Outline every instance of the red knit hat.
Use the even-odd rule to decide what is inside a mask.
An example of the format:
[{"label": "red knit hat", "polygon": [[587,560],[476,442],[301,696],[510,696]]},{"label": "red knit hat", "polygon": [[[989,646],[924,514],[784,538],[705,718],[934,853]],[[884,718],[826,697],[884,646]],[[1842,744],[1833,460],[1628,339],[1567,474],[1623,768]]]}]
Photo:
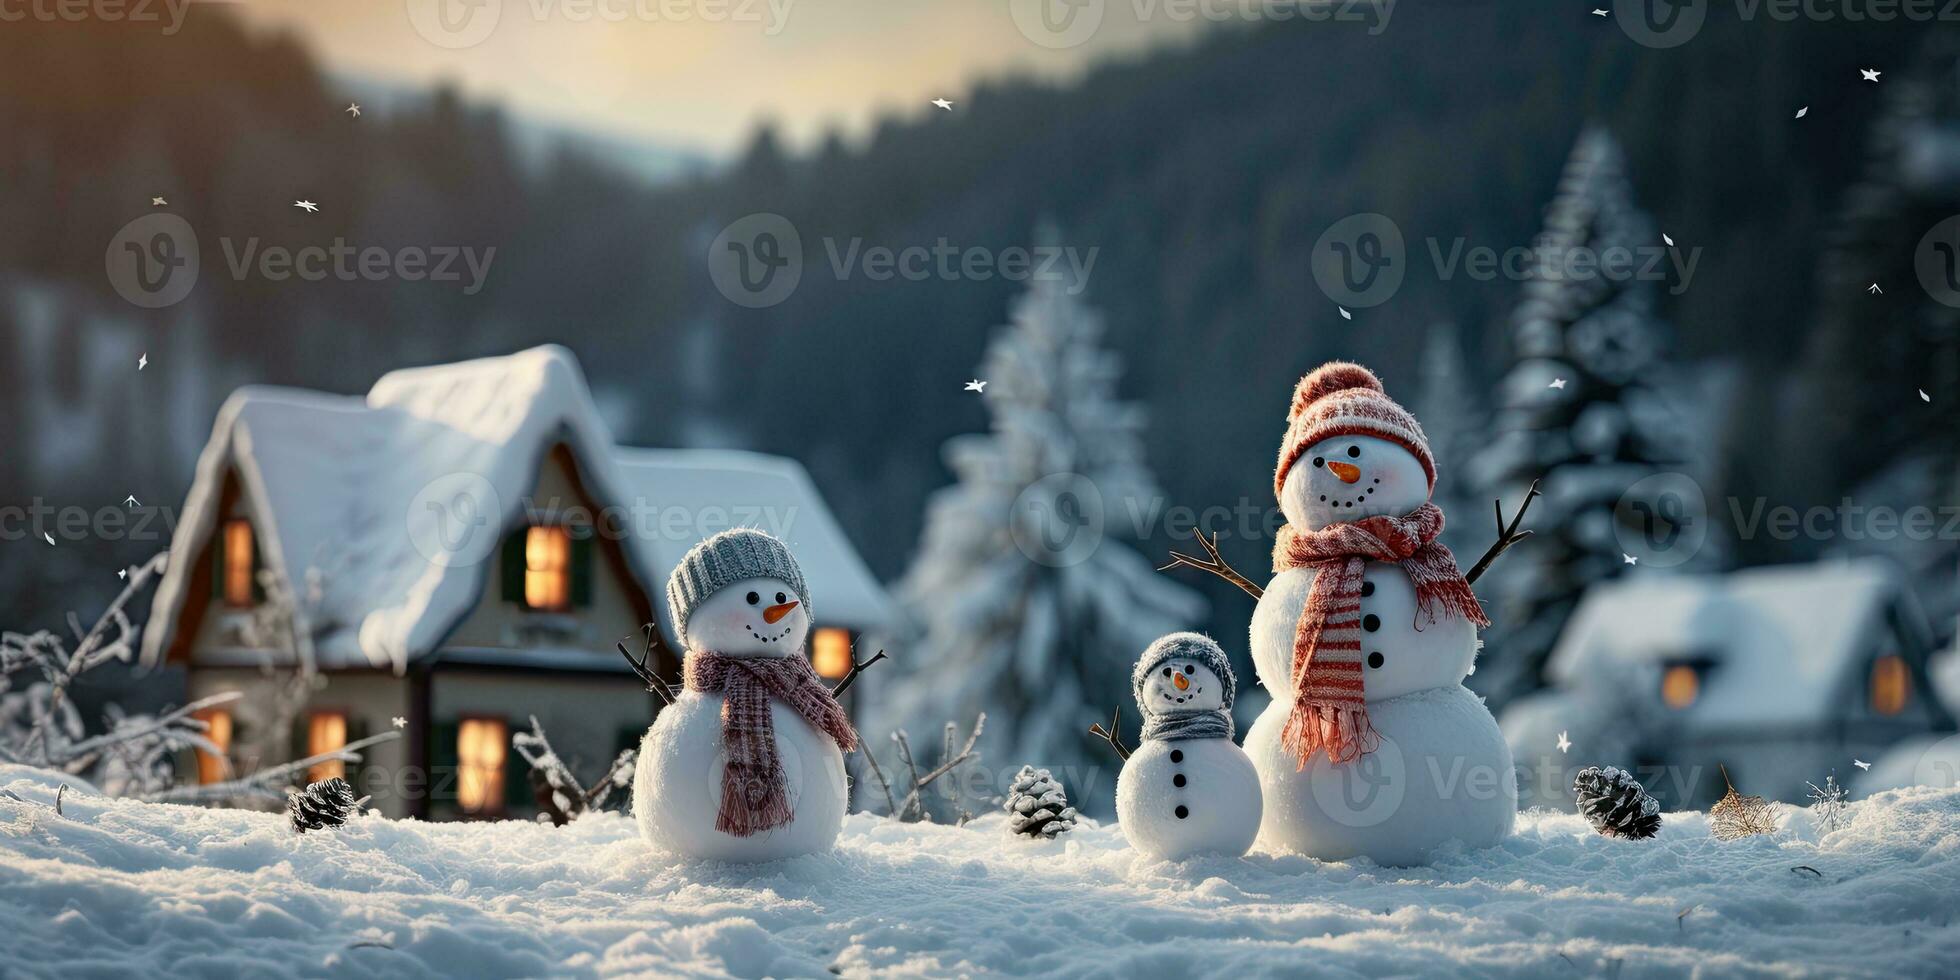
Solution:
[{"label": "red knit hat", "polygon": [[1426,437],[1415,418],[1387,395],[1378,377],[1364,366],[1350,362],[1334,361],[1324,364],[1301,379],[1294,394],[1288,417],[1290,423],[1281,447],[1275,477],[1275,495],[1281,493],[1289,468],[1309,447],[1325,439],[1345,435],[1373,436],[1398,444],[1414,455],[1423,467],[1431,491],[1436,479],[1436,469]]}]

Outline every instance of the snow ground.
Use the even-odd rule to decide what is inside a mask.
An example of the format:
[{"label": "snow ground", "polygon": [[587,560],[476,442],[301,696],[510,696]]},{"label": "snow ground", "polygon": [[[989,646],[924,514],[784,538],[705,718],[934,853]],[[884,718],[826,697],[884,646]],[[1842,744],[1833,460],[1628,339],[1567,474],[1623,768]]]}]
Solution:
[{"label": "snow ground", "polygon": [[677,861],[649,850],[623,815],[593,816],[562,829],[522,822],[430,824],[365,818],[339,831],[294,836],[280,815],[115,801],[71,789],[57,817],[51,774],[0,765],[0,807],[0,976],[390,976],[1041,975],[1105,977],[1487,975],[1571,976],[1780,975],[1922,977],[1960,976],[1960,789],[1903,789],[1851,804],[1849,825],[1823,836],[1789,807],[1775,837],[1718,843],[1701,814],[1667,814],[1659,840],[1632,843],[1594,836],[1577,815],[1530,812],[1501,847],[1449,854],[1432,868],[1398,869],[1267,855],[1160,865],[1136,856],[1112,825],[1086,825],[1050,844],[1009,839],[996,815],[962,828],[897,824],[855,813],[835,854],[751,867]]}]

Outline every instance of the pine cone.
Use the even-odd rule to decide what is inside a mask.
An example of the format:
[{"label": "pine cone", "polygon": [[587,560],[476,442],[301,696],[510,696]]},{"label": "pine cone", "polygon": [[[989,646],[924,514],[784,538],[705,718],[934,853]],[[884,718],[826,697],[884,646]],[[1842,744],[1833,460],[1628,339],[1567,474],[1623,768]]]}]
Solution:
[{"label": "pine cone", "polygon": [[1077,812],[1067,801],[1063,787],[1048,770],[1024,766],[1012,781],[1006,802],[1009,815],[1008,827],[1014,833],[1040,839],[1049,839],[1074,828]]},{"label": "pine cone", "polygon": [[289,793],[288,809],[291,823],[296,832],[303,833],[310,830],[341,826],[357,811],[361,801],[356,799],[352,787],[342,778],[335,777],[310,784],[305,791]]},{"label": "pine cone", "polygon": [[1615,767],[1588,767],[1576,775],[1573,785],[1579,812],[1587,818],[1597,832],[1605,836],[1638,839],[1652,838],[1658,831],[1661,823],[1658,804],[1632,775]]}]

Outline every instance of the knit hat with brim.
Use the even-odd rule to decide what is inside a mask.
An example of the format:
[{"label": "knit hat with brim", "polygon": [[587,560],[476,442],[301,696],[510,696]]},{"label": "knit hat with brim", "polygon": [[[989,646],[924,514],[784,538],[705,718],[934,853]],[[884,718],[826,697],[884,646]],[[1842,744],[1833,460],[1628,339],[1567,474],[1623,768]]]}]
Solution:
[{"label": "knit hat with brim", "polygon": [[687,622],[694,609],[721,589],[738,582],[756,578],[774,578],[789,584],[809,616],[810,612],[809,594],[800,568],[787,546],[780,540],[760,530],[739,528],[721,532],[699,543],[689,550],[670,575],[666,589],[672,623],[678,639],[685,645]]},{"label": "knit hat with brim", "polygon": [[1432,491],[1436,480],[1435,466],[1426,437],[1416,419],[1386,394],[1376,374],[1355,362],[1328,362],[1304,377],[1297,386],[1288,415],[1289,425],[1281,447],[1275,477],[1275,495],[1281,494],[1289,469],[1309,447],[1330,438],[1346,435],[1372,436],[1398,444],[1415,456],[1423,468]]},{"label": "knit hat with brim", "polygon": [[1160,637],[1143,652],[1133,672],[1133,694],[1140,708],[1147,712],[1144,688],[1151,674],[1166,662],[1172,660],[1190,660],[1204,665],[1218,677],[1222,685],[1223,707],[1230,710],[1235,700],[1236,679],[1228,657],[1219,645],[1209,637],[1196,632],[1179,632]]}]

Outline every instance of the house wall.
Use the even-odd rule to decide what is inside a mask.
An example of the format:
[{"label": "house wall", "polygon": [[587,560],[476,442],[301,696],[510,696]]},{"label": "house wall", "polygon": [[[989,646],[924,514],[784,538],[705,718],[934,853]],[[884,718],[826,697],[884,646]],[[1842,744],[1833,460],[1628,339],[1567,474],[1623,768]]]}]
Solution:
[{"label": "house wall", "polygon": [[[191,699],[235,690],[245,695],[230,706],[234,717],[233,766],[241,774],[293,760],[304,747],[295,745],[292,722],[310,710],[344,710],[349,717],[350,738],[393,731],[392,718],[412,719],[409,680],[381,671],[331,672],[320,676],[323,684],[294,716],[276,718],[278,699],[292,682],[290,671],[271,675],[257,669],[192,667],[187,680]],[[411,814],[419,777],[409,775],[410,732],[403,730],[403,737],[362,749],[363,761],[358,767],[350,766],[350,780],[359,795],[372,795],[369,805],[394,818]]]}]

